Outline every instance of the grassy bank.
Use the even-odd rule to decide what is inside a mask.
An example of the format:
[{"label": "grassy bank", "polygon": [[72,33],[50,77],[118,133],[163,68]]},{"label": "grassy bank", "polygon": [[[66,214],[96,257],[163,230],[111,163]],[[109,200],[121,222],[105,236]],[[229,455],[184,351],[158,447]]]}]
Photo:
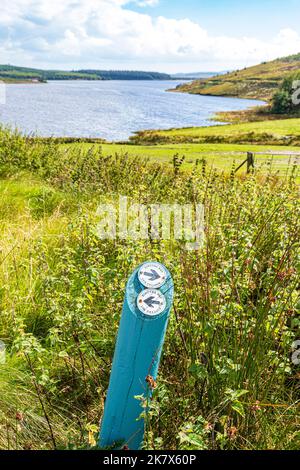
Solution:
[{"label": "grassy bank", "polygon": [[292,119],[282,119],[259,122],[240,123],[238,124],[187,128],[164,130],[153,130],[139,132],[131,139],[133,143],[178,143],[182,142],[201,143],[216,143],[278,145],[300,145],[300,119],[296,118]]},{"label": "grassy bank", "polygon": [[252,107],[246,110],[223,112],[218,112],[213,118],[214,121],[235,124],[239,124],[251,122],[274,121],[292,119],[300,119],[300,112],[287,114],[274,114],[270,105],[264,105],[266,106]]},{"label": "grassy bank", "polygon": [[[291,347],[299,332],[299,208],[298,189],[293,175],[278,180],[271,170],[242,178],[209,171],[202,164],[191,171],[183,171],[180,165],[167,165],[133,156],[116,155],[114,146],[105,147],[102,154],[98,146],[62,145],[53,141],[30,141],[2,129],[0,136],[0,339],[6,343],[6,363],[0,365],[0,449],[92,448],[96,442],[98,423],[102,413],[127,276],[142,260],[155,259],[165,263],[174,275],[176,290],[175,305],[168,331],[158,383],[149,412],[146,436],[147,449],[299,449],[299,369],[291,363]],[[127,195],[134,202],[203,203],[206,211],[205,243],[201,251],[187,252],[184,242],[150,240],[100,240],[96,234],[97,221],[96,210],[100,202],[118,203],[118,195]]]}]

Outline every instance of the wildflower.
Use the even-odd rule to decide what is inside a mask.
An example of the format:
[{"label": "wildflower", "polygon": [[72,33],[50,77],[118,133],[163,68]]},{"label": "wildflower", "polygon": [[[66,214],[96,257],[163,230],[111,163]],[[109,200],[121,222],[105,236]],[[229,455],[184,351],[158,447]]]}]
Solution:
[{"label": "wildflower", "polygon": [[24,450],[31,450],[33,445],[31,442],[25,442],[24,446],[23,447]]},{"label": "wildflower", "polygon": [[212,431],[213,429],[213,425],[211,423],[207,422],[206,423],[204,427],[205,431]]},{"label": "wildflower", "polygon": [[277,277],[278,275],[279,280],[284,281],[286,279],[290,278],[296,272],[295,269],[291,268],[285,271],[278,272]]},{"label": "wildflower", "polygon": [[148,384],[150,389],[152,390],[156,388],[157,387],[157,383],[156,382],[151,375],[149,375],[146,377],[146,381]]},{"label": "wildflower", "polygon": [[88,433],[88,442],[91,447],[92,447],[96,446],[96,442],[94,434],[95,433],[91,430],[89,430]]},{"label": "wildflower", "polygon": [[17,412],[15,417],[17,421],[23,422],[24,418],[23,413],[19,412]]},{"label": "wildflower", "polygon": [[296,314],[296,310],[292,309],[288,309],[286,312],[287,316],[292,316]]},{"label": "wildflower", "polygon": [[227,429],[227,434],[230,440],[232,440],[236,438],[238,430],[235,426],[232,426]]},{"label": "wildflower", "polygon": [[255,412],[256,411],[257,411],[261,410],[260,403],[258,400],[250,407],[251,410]]},{"label": "wildflower", "polygon": [[255,337],[254,333],[251,331],[248,333],[248,337],[250,341],[253,341]]},{"label": "wildflower", "polygon": [[269,295],[268,299],[271,304],[276,302],[277,299],[276,296]]}]

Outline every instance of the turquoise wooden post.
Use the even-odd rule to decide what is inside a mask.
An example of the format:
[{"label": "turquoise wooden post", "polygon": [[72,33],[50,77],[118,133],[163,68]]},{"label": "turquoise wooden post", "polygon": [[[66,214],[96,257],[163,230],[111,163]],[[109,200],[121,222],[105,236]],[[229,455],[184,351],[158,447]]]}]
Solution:
[{"label": "turquoise wooden post", "polygon": [[144,420],[138,419],[142,411],[140,401],[133,397],[140,395],[149,396],[150,391],[145,378],[150,375],[155,381],[156,379],[169,316],[173,300],[173,281],[169,272],[162,264],[151,262],[143,264],[135,270],[128,280],[111,373],[109,386],[101,425],[99,443],[101,448],[115,445],[117,443],[128,446],[131,450],[138,450],[142,443],[144,435]]}]

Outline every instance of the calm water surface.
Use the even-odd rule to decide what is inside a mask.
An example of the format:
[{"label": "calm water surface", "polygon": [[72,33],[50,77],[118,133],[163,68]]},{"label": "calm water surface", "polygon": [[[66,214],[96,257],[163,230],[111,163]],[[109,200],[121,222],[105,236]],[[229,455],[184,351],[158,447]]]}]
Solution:
[{"label": "calm water surface", "polygon": [[16,127],[26,134],[33,133],[42,136],[57,136],[100,137],[110,140],[125,140],[137,130],[148,129],[166,129],[174,127],[205,126],[215,124],[209,120],[217,111],[240,110],[261,103],[251,100],[191,95],[182,93],[167,93],[166,89],[173,88],[181,82],[174,81],[52,81],[45,84],[15,84],[6,86],[6,105],[0,105],[0,122]]}]

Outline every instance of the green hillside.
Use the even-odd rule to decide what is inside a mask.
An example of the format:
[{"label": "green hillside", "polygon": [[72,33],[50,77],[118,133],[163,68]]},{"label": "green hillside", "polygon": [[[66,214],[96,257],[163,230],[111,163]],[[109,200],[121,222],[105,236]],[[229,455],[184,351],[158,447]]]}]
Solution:
[{"label": "green hillside", "polygon": [[0,65],[0,79],[6,82],[17,81],[36,81],[44,82],[48,80],[164,80],[172,78],[167,74],[155,72],[133,71],[120,71],[88,70],[71,71],[49,70],[34,69],[34,68],[19,67],[11,65]]},{"label": "green hillside", "polygon": [[68,80],[72,79],[75,80],[79,79],[92,80],[99,80],[98,76],[94,74],[83,73],[79,72],[73,72],[54,70],[44,70],[22,67],[13,66],[9,65],[0,65],[0,79],[8,82],[13,81],[30,81],[37,80],[43,82],[49,80]]},{"label": "green hillside", "polygon": [[300,70],[300,52],[299,54],[279,59],[269,62],[265,62],[258,65],[221,75],[218,75],[208,79],[197,80],[189,83],[178,86],[174,91],[187,92],[193,94],[220,96],[228,96],[252,99],[260,99],[269,101],[282,82],[284,78],[293,73]]}]

